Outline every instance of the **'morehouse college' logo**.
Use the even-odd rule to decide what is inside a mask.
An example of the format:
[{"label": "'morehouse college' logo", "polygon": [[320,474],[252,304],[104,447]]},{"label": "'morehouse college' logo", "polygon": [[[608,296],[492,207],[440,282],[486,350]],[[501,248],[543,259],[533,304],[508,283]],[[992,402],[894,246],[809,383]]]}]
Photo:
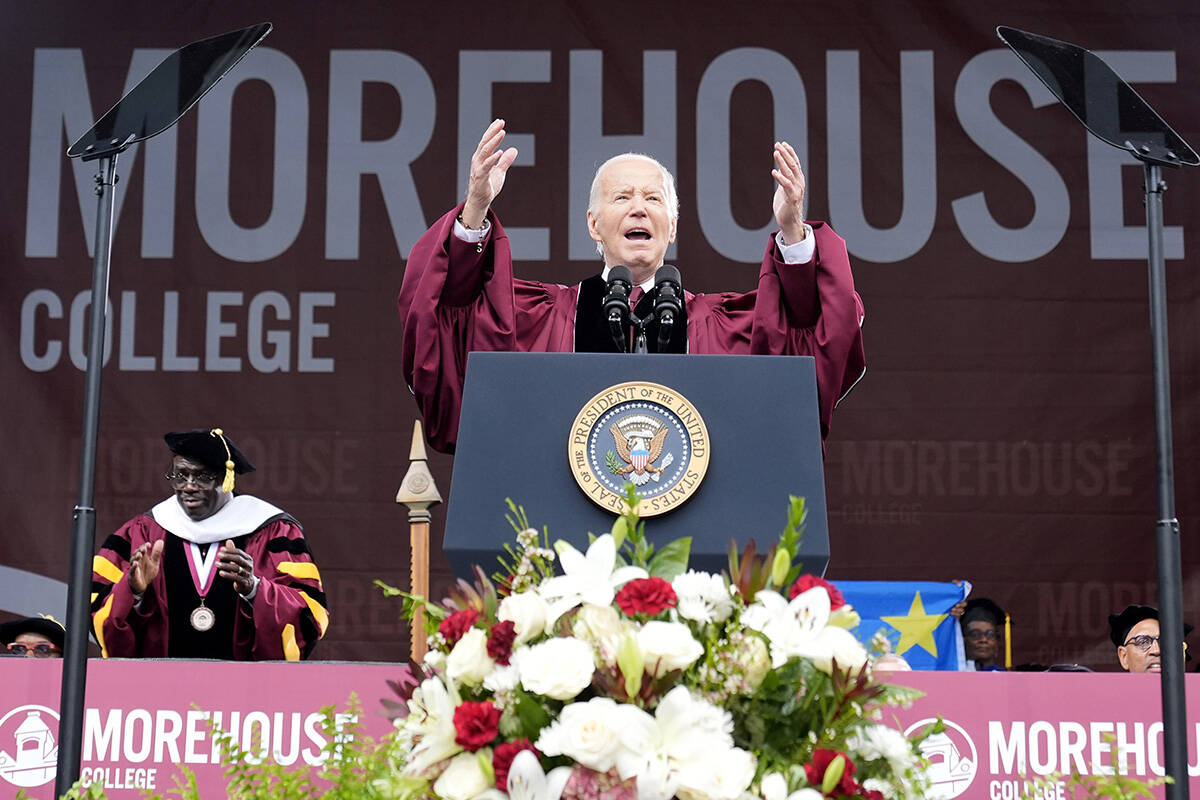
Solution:
[{"label": "'morehouse college' logo", "polygon": [[679,506],[697,490],[707,471],[711,450],[707,428],[700,414],[684,396],[669,388],[655,383],[627,382],[610,387],[593,397],[580,411],[571,428],[568,449],[570,467],[579,486],[594,503],[618,515],[624,510],[625,484],[633,483],[641,500],[637,511],[644,517],[661,515]]}]

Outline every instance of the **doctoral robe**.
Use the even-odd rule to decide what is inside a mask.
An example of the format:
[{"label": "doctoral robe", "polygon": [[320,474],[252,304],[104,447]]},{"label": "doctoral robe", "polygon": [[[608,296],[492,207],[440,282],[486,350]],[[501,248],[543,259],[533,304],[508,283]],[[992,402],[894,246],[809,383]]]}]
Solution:
[{"label": "doctoral robe", "polygon": [[[440,218],[412,248],[397,302],[403,328],[402,367],[404,378],[417,399],[430,443],[439,450],[452,453],[457,436],[467,358],[471,351],[575,352],[579,285],[567,286],[514,278],[509,240],[495,215],[489,211],[490,237],[479,245],[462,241],[453,231],[461,205]],[[805,264],[784,264],[772,235],[762,261],[756,290],[746,293],[685,294],[688,352],[706,354],[805,355],[815,358],[821,434],[827,436],[834,406],[866,371],[861,331],[863,304],[855,289],[845,242],[825,223],[811,222],[816,244],[814,257]]]},{"label": "doctoral robe", "polygon": [[[149,511],[133,519],[107,538],[93,562],[92,609],[94,631],[104,657],[206,657],[239,660],[297,660],[307,657],[328,626],[329,616],[320,576],[298,522],[283,512],[267,518],[253,531],[229,538],[252,558],[254,573],[261,579],[250,602],[237,595],[231,581],[217,576],[205,601],[218,617],[213,630],[198,633],[187,623],[191,612],[201,601],[184,557],[188,543],[164,528]],[[165,540],[162,565],[137,606],[127,576],[131,553],[144,543],[152,543]],[[221,547],[218,541],[208,547]]]}]

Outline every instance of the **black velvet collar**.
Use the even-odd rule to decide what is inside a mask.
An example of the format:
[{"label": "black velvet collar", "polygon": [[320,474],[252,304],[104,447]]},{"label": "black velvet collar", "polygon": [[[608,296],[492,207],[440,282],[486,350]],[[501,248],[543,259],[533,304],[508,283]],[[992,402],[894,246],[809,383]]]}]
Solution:
[{"label": "black velvet collar", "polygon": [[[606,282],[599,274],[580,283],[575,322],[575,352],[627,353],[632,347],[620,350],[613,340],[603,312],[604,299],[606,292]],[[685,306],[682,315],[674,321],[667,348],[661,352],[682,354],[687,352],[687,314]],[[646,317],[652,312],[655,300],[655,291],[643,295],[634,312],[636,317]],[[658,335],[659,325],[656,319],[647,325],[647,350],[652,353],[658,352]],[[632,342],[632,324],[629,337]]]}]

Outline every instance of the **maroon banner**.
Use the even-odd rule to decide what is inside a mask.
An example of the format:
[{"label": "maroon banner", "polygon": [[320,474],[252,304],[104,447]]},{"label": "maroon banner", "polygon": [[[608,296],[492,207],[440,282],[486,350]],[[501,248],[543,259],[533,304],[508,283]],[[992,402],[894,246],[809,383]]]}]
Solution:
[{"label": "maroon banner", "polygon": [[[380,711],[379,698],[394,696],[384,681],[399,677],[399,665],[314,663],[309,664],[94,660],[90,663],[82,742],[81,779],[104,785],[109,798],[141,797],[139,790],[172,788],[179,764],[194,770],[202,796],[222,797],[225,785],[212,726],[230,732],[244,748],[257,736],[264,746],[258,756],[286,766],[320,765],[327,739],[321,728],[321,707],[337,706],[339,731],[352,720],[345,705],[353,692],[361,704],[360,724],[363,734],[377,740],[393,728]],[[1120,772],[1148,779],[1164,774],[1159,680],[1148,676],[1087,674],[925,673],[895,673],[890,679],[926,693],[908,708],[890,710],[885,721],[910,734],[941,717],[947,730],[925,742],[935,800],[1015,800],[1026,795],[1026,780],[1050,777],[1055,798],[1065,796],[1055,775],[1090,774],[1113,767],[1107,735],[1116,739]],[[7,796],[22,787],[35,799],[52,797],[57,753],[60,661],[0,658],[0,794]],[[1200,676],[1189,675],[1189,778],[1192,792],[1200,790],[1200,762],[1194,721],[1200,718]]]},{"label": "maroon banner", "polygon": [[[379,664],[309,664],[182,661],[91,660],[84,709],[80,780],[103,785],[109,798],[142,797],[141,789],[155,789],[162,795],[184,776],[175,765],[183,765],[194,772],[203,797],[221,797],[226,785],[214,728],[227,732],[251,759],[298,767],[318,767],[328,759],[323,707],[335,706],[335,735],[348,742],[353,733],[347,726],[357,722],[363,734],[377,741],[393,729],[378,700],[394,696],[385,681],[399,678],[400,666]],[[61,661],[20,658],[0,658],[0,782],[0,795],[10,796],[23,787],[32,798],[52,798],[57,758]],[[362,710],[352,714],[348,705],[353,694]]]},{"label": "maroon banner", "polygon": [[[94,220],[93,165],[66,160],[63,150],[172,48],[248,24],[270,20],[275,31],[174,128],[120,156],[97,484],[98,540],[166,496],[164,431],[220,425],[260,469],[237,485],[291,512],[303,525],[326,586],[332,625],[314,658],[402,660],[408,631],[371,580],[407,586],[407,517],[393,500],[406,465],[415,406],[399,373],[400,330],[393,305],[409,250],[424,229],[463,195],[468,156],[490,119],[503,116],[520,154],[494,207],[511,236],[520,277],[572,283],[599,268],[583,219],[594,165],[620,150],[653,152],[677,173],[681,205],[678,242],[668,256],[692,291],[750,290],[771,220],[771,145],[780,138],[796,144],[808,176],[811,218],[828,220],[847,241],[866,310],[867,376],[835,412],[826,458],[833,578],[967,580],[1012,613],[1015,661],[1112,665],[1105,616],[1129,602],[1155,602],[1153,408],[1140,169],[1120,151],[1093,140],[993,33],[1003,23],[1094,48],[1194,146],[1200,136],[1200,10],[1180,0],[1147,9],[1135,3],[831,3],[733,5],[713,2],[396,5],[346,1],[328,20],[317,2],[96,3],[67,16],[54,4],[7,1],[0,46],[5,91],[0,130],[10,165],[0,189],[0,382],[5,454],[0,471],[0,614],[61,613],[78,466]],[[1200,247],[1198,174],[1168,173],[1165,224],[1178,511],[1183,527],[1185,609],[1200,609],[1200,553],[1187,531],[1200,506],[1200,276],[1188,260]],[[442,515],[434,510],[434,587],[439,598],[450,577],[438,544]],[[450,458],[435,454],[431,463],[444,495],[449,491]],[[517,499],[538,523],[539,486]]]},{"label": "maroon banner", "polygon": [[[921,750],[928,760],[933,800],[1017,800],[1026,796],[1051,800],[1077,796],[1066,785],[1071,775],[1090,776],[1120,773],[1148,781],[1165,775],[1160,679],[1149,675],[1106,675],[1068,672],[1035,674],[1005,673],[895,673],[894,681],[927,693],[910,707],[890,712],[897,727],[910,735],[941,718],[946,730],[925,740]],[[1200,753],[1197,749],[1200,677],[1188,675],[1185,681],[1189,690],[1187,744],[1189,792],[1200,790]],[[1156,797],[1163,797],[1163,788],[1156,788]],[[1035,780],[1047,782],[1033,789]]]}]

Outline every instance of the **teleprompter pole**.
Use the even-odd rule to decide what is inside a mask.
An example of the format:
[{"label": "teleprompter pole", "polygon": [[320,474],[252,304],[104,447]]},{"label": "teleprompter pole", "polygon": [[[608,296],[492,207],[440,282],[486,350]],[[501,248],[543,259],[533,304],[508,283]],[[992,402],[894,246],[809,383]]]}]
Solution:
[{"label": "teleprompter pole", "polygon": [[1148,268],[1156,430],[1156,469],[1158,500],[1158,520],[1156,524],[1156,541],[1161,664],[1161,686],[1166,774],[1174,779],[1165,788],[1167,800],[1185,800],[1189,797],[1187,747],[1188,740],[1184,670],[1180,528],[1175,512],[1166,286],[1163,247],[1163,194],[1167,189],[1160,164],[1143,161],[1145,182],[1145,198],[1149,244]]},{"label": "teleprompter pole", "polygon": [[78,501],[74,509],[68,587],[67,621],[61,690],[55,796],[62,796],[78,780],[80,769],[84,703],[86,683],[91,568],[96,522],[94,503],[95,472],[101,390],[101,380],[107,321],[107,303],[115,195],[117,151],[98,159],[99,173],[95,176],[98,207],[94,253],[89,338],[80,462]]}]

